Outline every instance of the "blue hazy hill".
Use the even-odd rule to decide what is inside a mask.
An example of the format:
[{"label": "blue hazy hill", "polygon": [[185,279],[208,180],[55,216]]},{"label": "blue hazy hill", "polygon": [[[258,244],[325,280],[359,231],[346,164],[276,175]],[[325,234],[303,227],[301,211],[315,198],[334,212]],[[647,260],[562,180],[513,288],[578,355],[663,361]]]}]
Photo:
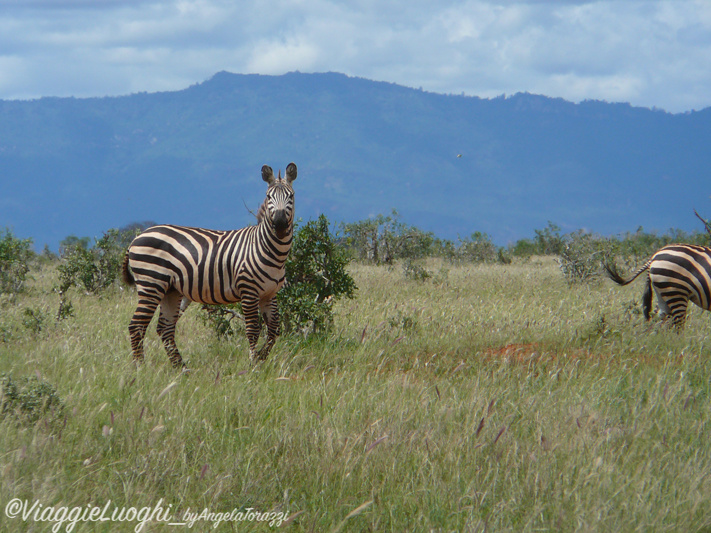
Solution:
[{"label": "blue hazy hill", "polygon": [[264,163],[282,169],[291,161],[298,163],[297,216],[308,220],[324,212],[331,221],[354,221],[397,208],[404,221],[449,239],[486,231],[499,245],[529,236],[552,220],[566,231],[582,228],[605,234],[644,229],[699,228],[693,209],[710,215],[711,109],[680,114],[597,101],[578,103],[529,94],[487,99],[458,95],[443,95],[334,73],[314,74],[291,73],[280,76],[221,74],[181,91],[98,98],[46,98],[30,101],[0,101],[0,227],[8,226],[20,237],[34,237],[37,249],[48,243],[53,250],[66,235],[99,236],[107,229],[145,220],[227,229],[254,223],[253,215],[265,194],[259,171]]}]

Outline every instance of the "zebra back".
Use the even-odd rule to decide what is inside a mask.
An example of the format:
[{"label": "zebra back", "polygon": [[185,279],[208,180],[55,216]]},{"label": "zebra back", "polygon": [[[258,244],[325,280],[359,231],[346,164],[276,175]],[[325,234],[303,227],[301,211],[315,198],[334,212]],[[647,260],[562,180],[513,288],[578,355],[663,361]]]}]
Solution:
[{"label": "zebra back", "polygon": [[221,304],[238,302],[245,291],[260,297],[273,296],[284,283],[284,269],[293,238],[294,192],[291,184],[296,177],[296,167],[292,162],[287,168],[286,179],[274,178],[272,169],[265,165],[262,169],[262,177],[269,185],[266,197],[259,210],[258,224],[237,230],[223,231],[173,225],[160,225],[149,228],[134,239],[127,253],[127,263],[133,275],[126,267],[124,277],[129,283],[132,278],[159,299],[170,289],[175,289],[191,301],[210,304]]}]

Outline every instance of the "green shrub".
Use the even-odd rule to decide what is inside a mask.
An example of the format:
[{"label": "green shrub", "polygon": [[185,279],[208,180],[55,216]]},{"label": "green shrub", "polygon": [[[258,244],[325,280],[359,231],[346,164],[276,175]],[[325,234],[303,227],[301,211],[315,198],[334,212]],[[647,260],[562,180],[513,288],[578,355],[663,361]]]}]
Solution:
[{"label": "green shrub", "polygon": [[2,373],[0,377],[0,417],[11,416],[17,419],[33,423],[40,419],[47,412],[59,413],[63,406],[61,399],[52,385],[33,376],[18,380],[14,380],[10,375]]},{"label": "green shrub", "polygon": [[42,330],[47,320],[47,313],[38,307],[34,308],[28,308],[23,309],[22,325],[33,334],[38,335]]},{"label": "green shrub", "polygon": [[400,221],[400,215],[393,208],[391,216],[378,215],[377,217],[364,220],[357,222],[340,224],[344,234],[344,245],[357,260],[379,264],[384,263],[389,264],[398,259],[414,259],[426,257],[435,254],[437,248],[441,246],[432,233],[423,231]]},{"label": "green shrub", "polygon": [[529,258],[534,255],[538,254],[538,247],[534,241],[530,239],[520,239],[513,244],[514,245],[509,245],[509,253],[515,257],[524,258]]},{"label": "green shrub", "polygon": [[4,235],[0,241],[0,292],[12,293],[16,293],[21,291],[27,278],[29,270],[29,263],[34,254],[31,249],[32,239],[17,239],[8,228]]},{"label": "green shrub", "polygon": [[536,245],[536,253],[540,255],[558,255],[562,253],[565,246],[565,239],[560,234],[561,228],[555,224],[549,221],[547,227],[542,230],[534,230],[536,237],[535,235],[534,241]]},{"label": "green shrub", "polygon": [[602,272],[602,265],[612,253],[609,241],[590,233],[580,230],[565,236],[558,260],[561,271],[569,284],[593,282],[599,278]]},{"label": "green shrub", "polygon": [[81,287],[88,292],[96,294],[110,286],[118,277],[125,252],[125,247],[122,242],[123,237],[117,229],[110,229],[101,238],[97,240],[94,247],[89,249],[80,243],[64,249],[64,262],[58,268],[60,275],[60,292],[65,293],[72,286]]},{"label": "green shrub", "polygon": [[329,230],[329,222],[325,215],[321,215],[316,221],[311,221],[295,232],[292,248],[286,264],[286,285],[277,295],[283,331],[288,332],[298,331],[315,332],[328,329],[332,322],[332,304],[342,297],[353,298],[357,289],[353,279],[345,270],[350,260],[345,250],[337,245],[336,240]]},{"label": "green shrub", "polygon": [[463,239],[459,237],[459,246],[455,249],[453,257],[448,258],[452,261],[479,263],[492,263],[496,261],[498,257],[498,248],[492,241],[488,234],[476,231],[470,237]]},{"label": "green shrub", "polygon": [[418,329],[419,325],[417,317],[414,313],[406,313],[399,309],[397,309],[393,315],[388,316],[387,323],[392,330],[396,331],[400,334],[407,332],[412,332]]},{"label": "green shrub", "polygon": [[71,252],[77,249],[89,250],[90,238],[87,236],[81,238],[74,235],[70,235],[60,241],[59,248],[59,255],[63,257],[68,256]]},{"label": "green shrub", "polygon": [[118,278],[127,246],[135,235],[136,231],[122,231],[115,229],[110,229],[101,238],[97,240],[93,248],[88,248],[87,239],[71,236],[62,241],[61,251],[62,255],[62,262],[57,268],[60,280],[57,290],[60,296],[60,303],[56,318],[60,320],[73,316],[73,306],[67,294],[71,287],[80,288],[89,293],[98,294],[113,284]]},{"label": "green shrub", "polygon": [[244,330],[244,320],[240,303],[224,305],[212,305],[206,304],[202,306],[201,320],[216,333],[218,337],[223,338],[232,336],[238,332]]},{"label": "green shrub", "polygon": [[432,278],[432,273],[423,266],[421,262],[407,258],[403,263],[403,271],[405,278],[419,282],[423,282],[431,278]]}]

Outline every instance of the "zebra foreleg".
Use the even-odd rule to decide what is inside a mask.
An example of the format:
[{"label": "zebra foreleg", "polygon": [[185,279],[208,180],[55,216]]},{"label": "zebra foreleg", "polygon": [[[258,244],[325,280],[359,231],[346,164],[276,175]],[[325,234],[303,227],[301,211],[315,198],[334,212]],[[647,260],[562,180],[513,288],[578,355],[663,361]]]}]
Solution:
[{"label": "zebra foreleg", "polygon": [[175,332],[176,324],[181,315],[184,308],[182,304],[182,295],[175,290],[171,290],[166,294],[161,302],[161,309],[157,327],[157,333],[161,338],[169,358],[174,368],[184,367],[185,365],[175,342]]},{"label": "zebra foreleg", "polygon": [[261,324],[259,318],[259,305],[257,299],[243,296],[241,300],[241,304],[245,322],[246,333],[249,346],[249,355],[251,363],[255,363],[259,357],[256,349],[261,329]]},{"label": "zebra foreleg", "polygon": [[267,325],[267,339],[263,347],[259,351],[257,355],[258,359],[265,360],[268,356],[275,343],[277,338],[280,334],[280,317],[276,297],[272,297],[265,306],[261,309]]}]

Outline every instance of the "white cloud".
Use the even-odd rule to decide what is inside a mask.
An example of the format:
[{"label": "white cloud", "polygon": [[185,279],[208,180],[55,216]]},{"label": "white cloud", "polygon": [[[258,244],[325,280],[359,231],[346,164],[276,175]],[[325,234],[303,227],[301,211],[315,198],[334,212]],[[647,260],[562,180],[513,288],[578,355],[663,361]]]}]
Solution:
[{"label": "white cloud", "polygon": [[0,18],[0,98],[19,98],[46,95],[105,95],[139,91],[174,90],[205,79],[222,70],[270,74],[291,71],[334,71],[441,92],[487,96],[526,91],[577,100],[595,98],[682,111],[711,105],[711,6],[707,0],[547,1],[419,0],[384,2],[372,0],[106,0],[6,0]]},{"label": "white cloud", "polygon": [[296,38],[289,38],[284,41],[261,41],[256,43],[251,52],[250,57],[245,64],[247,72],[270,74],[280,74],[288,71],[299,70],[312,70],[320,55],[319,47],[302,39]]}]

